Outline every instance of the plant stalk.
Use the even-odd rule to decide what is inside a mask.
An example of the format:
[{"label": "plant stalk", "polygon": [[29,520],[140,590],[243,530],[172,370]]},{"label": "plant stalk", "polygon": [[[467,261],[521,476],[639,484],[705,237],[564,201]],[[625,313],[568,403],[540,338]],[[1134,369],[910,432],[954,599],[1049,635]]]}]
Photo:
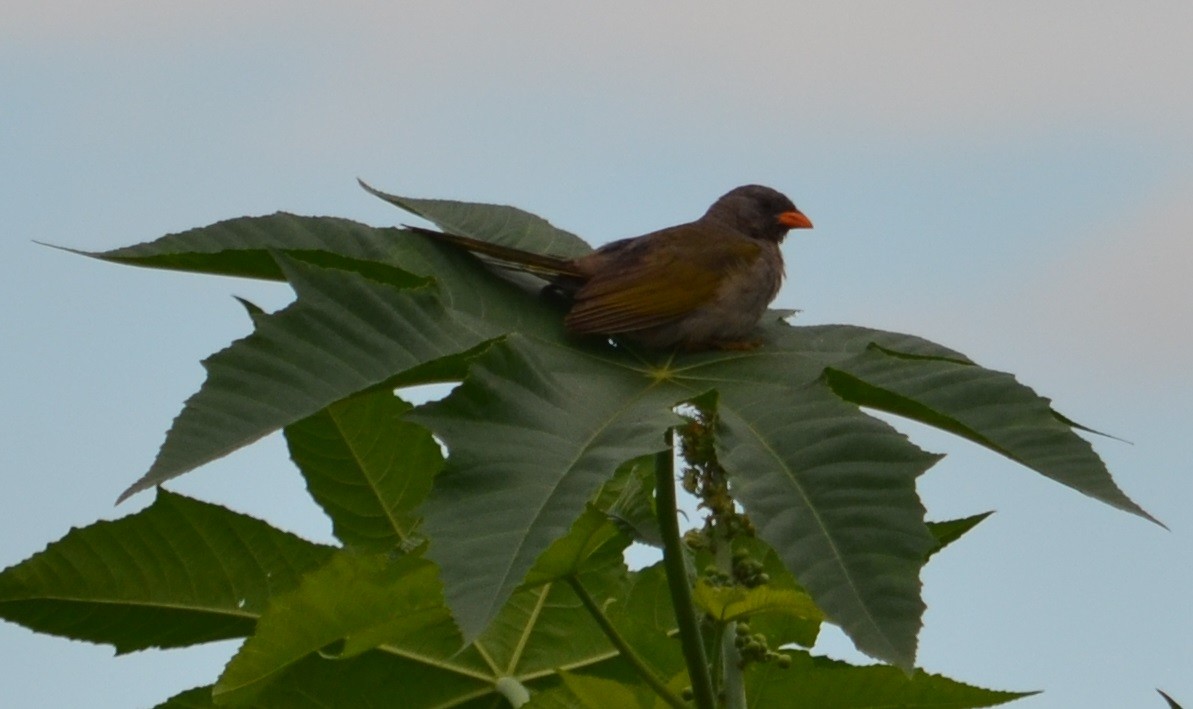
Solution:
[{"label": "plant stalk", "polygon": [[736,635],[735,630],[736,622],[729,622],[724,625],[721,635],[719,647],[720,663],[723,673],[723,689],[725,696],[725,709],[743,709],[747,707],[743,672],[741,666],[741,656],[735,644]]},{"label": "plant stalk", "polygon": [[[735,644],[737,622],[722,623],[718,649],[725,709],[743,709],[747,706],[745,692],[743,671],[741,665],[741,656]],[[732,539],[720,525],[714,527],[715,543],[714,559],[718,570],[730,576],[733,574],[732,553]]]},{"label": "plant stalk", "polygon": [[656,675],[654,671],[637,653],[620,634],[596,602],[575,576],[568,576],[567,581],[582,603],[592,616],[606,636],[623,657],[652,689],[670,706],[676,709],[688,709],[688,705],[678,696]]},{"label": "plant stalk", "polygon": [[716,701],[707,659],[684,563],[683,548],[679,530],[674,473],[674,450],[670,447],[655,458],[656,480],[656,512],[663,545],[664,565],[676,618],[682,648],[691,684],[695,704],[698,709],[716,709]]}]

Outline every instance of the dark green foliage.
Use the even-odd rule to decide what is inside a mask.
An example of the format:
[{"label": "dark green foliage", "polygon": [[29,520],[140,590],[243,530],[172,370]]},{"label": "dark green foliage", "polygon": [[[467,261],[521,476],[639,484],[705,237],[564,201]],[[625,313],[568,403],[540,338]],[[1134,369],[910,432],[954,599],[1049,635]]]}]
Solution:
[{"label": "dark green foliage", "polygon": [[[662,565],[627,571],[621,553],[635,537],[656,544],[653,455],[666,450],[686,404],[700,402],[707,437],[700,455],[715,463],[749,533],[700,542],[687,567],[723,570],[690,582],[714,662],[723,662],[715,644],[732,632],[755,661],[714,674],[719,682],[739,681],[751,706],[986,707],[1024,695],[978,689],[913,669],[921,616],[920,571],[931,555],[985,518],[926,524],[915,481],[938,460],[859,407],[879,409],[962,436],[1103,502],[1151,519],[1121,491],[1071,422],[1011,375],[983,368],[962,355],[917,337],[851,326],[794,327],[775,312],[759,326],[764,345],[749,352],[660,353],[571,338],[562,330],[559,306],[520,282],[505,281],[474,258],[409,232],[333,219],[277,214],[229,221],[94,256],[133,265],[288,281],[297,298],[276,314],[250,307],[254,331],[204,361],[209,377],[176,419],[153,466],[124,496],[154,487],[281,428],[315,501],[330,515],[341,549],[310,544],[253,519],[163,491],[146,511],[72,532],[45,551],[0,573],[0,616],[39,631],[111,645],[121,652],[247,637],[218,682],[170,698],[162,707],[491,707],[530,696],[528,707],[650,705],[658,698],[675,706],[688,681]],[[589,250],[580,239],[514,208],[380,196],[450,231],[522,248],[568,256]],[[839,624],[863,652],[898,666],[851,667],[790,648],[811,645],[823,621]],[[463,382],[443,400],[412,408],[393,391],[432,382]],[[716,553],[718,539],[732,546],[735,563]]]}]

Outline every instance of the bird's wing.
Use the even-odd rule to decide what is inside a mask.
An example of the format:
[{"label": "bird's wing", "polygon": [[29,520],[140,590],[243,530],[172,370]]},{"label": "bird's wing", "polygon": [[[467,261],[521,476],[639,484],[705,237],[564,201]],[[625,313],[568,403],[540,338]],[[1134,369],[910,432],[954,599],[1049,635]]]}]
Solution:
[{"label": "bird's wing", "polygon": [[[722,238],[715,234],[705,235],[691,231],[700,228],[692,224],[647,235],[661,242],[648,249],[626,249],[616,254],[577,291],[574,304],[564,324],[575,333],[608,334],[632,332],[664,324],[690,313],[714,298],[725,276],[758,257],[761,246],[746,238]],[[699,248],[693,248],[691,241],[699,241]]]}]

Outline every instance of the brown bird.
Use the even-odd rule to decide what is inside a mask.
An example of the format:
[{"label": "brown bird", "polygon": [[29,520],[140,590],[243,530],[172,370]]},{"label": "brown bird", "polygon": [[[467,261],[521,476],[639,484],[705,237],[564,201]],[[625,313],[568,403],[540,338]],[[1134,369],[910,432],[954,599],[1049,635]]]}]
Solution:
[{"label": "brown bird", "polygon": [[411,230],[483,255],[506,267],[543,277],[573,302],[563,323],[573,333],[611,336],[653,349],[750,349],[759,343],[748,338],[779,289],[785,272],[779,245],[791,228],[812,228],[812,223],[785,195],[762,185],[745,185],[724,194],[696,221],[612,242],[584,256],[568,259],[538,254],[457,235],[416,228]]}]

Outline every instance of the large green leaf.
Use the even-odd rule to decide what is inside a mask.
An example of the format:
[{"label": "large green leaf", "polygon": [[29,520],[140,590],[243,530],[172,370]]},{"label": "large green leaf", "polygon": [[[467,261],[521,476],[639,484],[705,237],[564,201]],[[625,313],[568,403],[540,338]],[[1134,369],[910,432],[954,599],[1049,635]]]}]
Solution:
[{"label": "large green leaf", "polygon": [[540,553],[567,531],[593,493],[623,462],[666,448],[665,430],[681,421],[640,371],[610,364],[610,360],[578,350],[545,345],[520,337],[512,337],[494,346],[472,366],[468,379],[445,400],[420,407],[411,418],[431,428],[451,451],[445,470],[439,475],[425,509],[425,530],[431,541],[429,552],[442,569],[448,600],[467,640],[477,636],[523,579]]},{"label": "large green leaf", "polygon": [[875,344],[828,369],[828,378],[836,392],[855,402],[910,418],[967,438],[1066,485],[1113,506],[1159,523],[1122,492],[1088,442],[1075,433],[1070,422],[1052,409],[1049,401],[1016,381],[1012,375],[983,368],[954,358],[909,353]]},{"label": "large green leaf", "polygon": [[855,666],[825,658],[813,657],[801,651],[786,650],[792,661],[788,669],[777,668],[774,663],[751,665],[746,677],[747,697],[750,707],[813,707],[820,709],[965,709],[998,705],[1033,694],[990,690],[967,685],[947,678],[918,671],[910,676],[888,666]]},{"label": "large green leaf", "polygon": [[398,207],[432,222],[446,232],[488,241],[506,246],[562,257],[575,257],[584,255],[592,250],[591,246],[575,235],[559,229],[540,217],[512,206],[472,203],[433,199],[419,199],[383,193],[360,180],[361,186],[370,193]]},{"label": "large green leaf", "polygon": [[285,436],[293,459],[302,472],[312,495],[332,519],[336,536],[350,546],[380,551],[402,547],[409,549],[417,542],[415,531],[420,521],[413,511],[425,498],[442,463],[440,448],[425,428],[400,419],[411,407],[387,389],[365,392],[333,404],[313,415],[286,427]]},{"label": "large green leaf", "polygon": [[761,537],[772,546],[827,615],[843,628],[862,651],[910,670],[913,664],[921,611],[919,571],[935,542],[923,522],[924,511],[915,490],[915,479],[937,459],[919,450],[886,424],[861,414],[817,381],[796,389],[760,383],[747,389],[743,383],[724,391],[717,409],[717,455],[734,483],[734,493],[749,513]]},{"label": "large green leaf", "polygon": [[[530,359],[529,351],[564,355],[564,351],[513,340],[493,350],[473,366],[469,380],[443,403],[424,407],[416,417],[446,441],[452,455],[427,508],[431,552],[445,570],[448,597],[466,634],[480,632],[504,598],[502,590],[515,588],[539,552],[566,530],[561,522],[577,515],[585,498],[618,461],[648,450],[675,419],[644,418],[641,405],[662,413],[732,369],[735,385],[721,407],[722,460],[738,484],[738,493],[759,528],[834,621],[842,625],[864,651],[911,668],[922,605],[919,596],[919,569],[936,543],[923,523],[923,510],[914,489],[914,479],[937,458],[921,452],[893,429],[840,400],[818,378],[800,388],[776,386],[763,358],[750,354],[716,355],[682,369],[675,361],[652,367],[631,358],[591,357],[586,370],[577,370],[567,357]],[[596,444],[628,419],[648,447],[611,456]],[[583,374],[600,367],[603,390],[587,388]],[[808,376],[819,371],[798,361],[787,373]],[[559,493],[571,496],[571,506],[560,511]],[[579,474],[591,478],[576,490],[572,479]],[[635,438],[620,434],[615,440],[630,446]]]},{"label": "large green leaf", "polygon": [[[256,633],[248,639],[223,672],[213,691],[218,703],[240,705],[250,703],[274,677],[309,654],[323,649],[324,654],[350,658],[385,642],[402,642],[445,658],[460,646],[457,634],[443,602],[435,568],[430,562],[408,555],[391,560],[387,556],[341,553],[319,570],[307,576],[296,590],[273,599],[260,619]],[[336,642],[342,643],[334,653],[324,649]],[[345,592],[351,593],[346,603]]]},{"label": "large green leaf", "polygon": [[268,216],[236,218],[162,237],[150,242],[87,255],[114,262],[147,267],[284,281],[285,275],[269,252],[279,250],[330,253],[364,261],[387,262],[398,233],[398,229],[380,229],[348,220],[329,217],[308,217],[280,212]]},{"label": "large green leaf", "polygon": [[[272,316],[257,316],[258,331],[204,362],[210,376],[199,394],[189,400],[150,471],[123,494],[122,498],[185,472],[270,433],[362,388],[416,369],[405,383],[460,378],[465,360],[450,356],[485,339],[476,330],[492,334],[530,329],[539,336],[560,340],[564,337],[558,311],[490,273],[476,259],[415,234],[399,229],[379,229],[339,219],[278,214],[267,217],[240,218],[161,238],[153,242],[91,255],[120,263],[261,278],[287,278],[297,293],[298,303]],[[570,243],[576,238],[542,226],[522,233],[549,243]],[[402,352],[411,342],[448,346],[440,351]],[[422,288],[418,275],[442,277],[439,289]],[[486,215],[490,205],[456,205]],[[323,367],[314,378],[301,374],[312,364]],[[385,354],[384,367],[360,367],[377,364],[376,354]]]},{"label": "large green leaf", "polygon": [[122,499],[188,471],[314,413],[343,398],[444,358],[457,360],[494,334],[472,319],[447,310],[433,287],[400,288],[348,270],[315,266],[280,254],[274,255],[298,295],[297,302],[273,316],[257,316],[253,333],[203,362],[209,376],[200,391],[189,399],[171,428],[151,469],[121,495]]},{"label": "large green leaf", "polygon": [[[594,671],[634,682],[634,677],[566,584],[547,584],[515,593],[490,627],[472,643],[462,649],[460,637],[443,604],[441,588],[432,565],[412,555],[389,560],[386,556],[341,553],[325,566],[308,575],[299,587],[272,600],[259,622],[257,633],[245,643],[214,689],[217,703],[238,706],[280,706],[304,696],[295,706],[387,706],[400,707],[471,706],[477,700],[498,701],[502,684],[517,683],[536,693],[558,685],[560,669]],[[581,576],[587,590],[600,597],[625,596],[629,580],[617,554],[606,554],[606,564]],[[364,686],[352,686],[361,671],[369,675]],[[638,612],[653,614],[661,610],[643,605]]]},{"label": "large green leaf", "polygon": [[151,506],[128,517],[75,530],[31,558],[0,573],[0,617],[41,632],[112,645],[121,653],[153,647],[177,647],[250,634],[269,597],[296,586],[302,574],[324,563],[332,550],[280,531],[256,519],[161,490]]}]

